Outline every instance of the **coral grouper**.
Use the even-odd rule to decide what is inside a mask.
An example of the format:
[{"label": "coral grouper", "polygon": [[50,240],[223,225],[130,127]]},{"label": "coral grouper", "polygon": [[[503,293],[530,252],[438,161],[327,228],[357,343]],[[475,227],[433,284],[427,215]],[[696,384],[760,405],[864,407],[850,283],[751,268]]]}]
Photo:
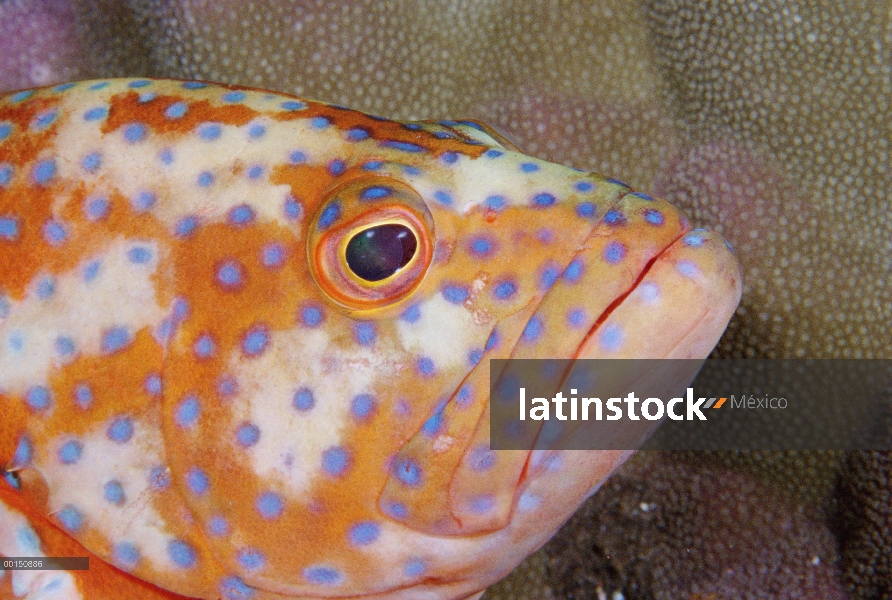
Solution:
[{"label": "coral grouper", "polygon": [[488,359],[498,357],[706,357],[740,299],[739,265],[718,235],[691,227],[677,209],[607,178],[528,158],[487,128],[471,122],[397,122],[264,91],[180,81],[112,80],[71,84],[0,96],[0,508],[0,554],[7,556],[91,556],[89,571],[9,571],[0,580],[0,595],[29,598],[321,598],[456,599],[476,596],[544,542],[627,455],[618,451],[567,452],[546,456],[489,449]]}]

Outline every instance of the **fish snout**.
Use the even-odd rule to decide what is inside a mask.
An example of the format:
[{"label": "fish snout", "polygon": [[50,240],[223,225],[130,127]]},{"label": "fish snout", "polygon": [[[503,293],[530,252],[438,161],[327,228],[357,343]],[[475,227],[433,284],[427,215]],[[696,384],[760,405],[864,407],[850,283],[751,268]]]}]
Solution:
[{"label": "fish snout", "polygon": [[[487,358],[538,359],[614,358],[705,358],[714,347],[739,301],[741,292],[741,269],[722,236],[700,229],[692,230],[685,216],[670,203],[640,194],[628,194],[614,204],[582,240],[565,269],[537,303],[499,322],[500,335],[515,343],[502,345],[487,354]],[[523,450],[493,452],[490,448],[490,362],[485,360],[473,370],[439,416],[444,426],[438,437],[419,434],[403,448],[394,462],[394,470],[381,498],[382,510],[413,528],[436,535],[475,535],[510,528],[524,489],[536,481],[547,462],[532,460],[536,452]],[[572,458],[577,464],[569,478],[575,487],[553,500],[555,527],[581,503],[589,489],[608,476],[629,454],[621,451],[595,452]]]},{"label": "fish snout", "polygon": [[691,230],[689,222],[682,212],[669,202],[638,193],[623,196],[593,228],[561,275],[543,298],[518,339],[510,358],[705,358],[717,342],[740,299],[742,284],[740,265],[725,240],[718,234],[701,229]]}]

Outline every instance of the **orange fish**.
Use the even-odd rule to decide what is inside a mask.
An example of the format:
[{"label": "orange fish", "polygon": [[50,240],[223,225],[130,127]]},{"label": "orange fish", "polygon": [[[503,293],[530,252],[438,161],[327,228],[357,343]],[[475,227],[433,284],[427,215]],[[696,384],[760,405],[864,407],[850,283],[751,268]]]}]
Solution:
[{"label": "orange fish", "polygon": [[473,122],[399,122],[266,91],[182,81],[125,79],[74,83],[0,96],[0,462],[0,556],[92,556],[89,571],[9,571],[0,580],[0,596],[20,598],[277,598],[456,599],[476,597],[542,544],[629,454],[618,451],[565,452],[544,458],[527,452],[489,450],[489,358],[706,357],[740,300],[740,267],[718,234],[692,229],[675,207],[607,178],[526,157],[490,130]]}]

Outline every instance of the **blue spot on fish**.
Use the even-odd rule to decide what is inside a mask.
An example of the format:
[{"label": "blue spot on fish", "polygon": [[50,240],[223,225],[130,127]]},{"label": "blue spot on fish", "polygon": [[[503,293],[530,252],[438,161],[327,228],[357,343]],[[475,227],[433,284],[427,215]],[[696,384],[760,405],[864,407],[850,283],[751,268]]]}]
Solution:
[{"label": "blue spot on fish", "polygon": [[92,198],[87,200],[85,208],[85,215],[89,221],[96,221],[104,218],[108,214],[109,208],[109,202],[106,198],[100,197]]},{"label": "blue spot on fish", "polygon": [[224,600],[252,600],[256,594],[256,590],[248,586],[242,579],[237,576],[230,576],[222,579],[220,583],[220,590]]},{"label": "blue spot on fish", "polygon": [[242,204],[232,208],[228,214],[228,220],[230,224],[238,226],[249,224],[255,219],[255,213],[252,207],[246,204]]},{"label": "blue spot on fish", "polygon": [[416,366],[417,370],[421,375],[426,376],[432,376],[436,373],[436,369],[433,361],[430,357],[422,356],[417,359]]},{"label": "blue spot on fish", "polygon": [[494,287],[493,293],[496,298],[500,300],[506,300],[514,296],[517,290],[517,286],[513,281],[507,280],[499,283]]},{"label": "blue spot on fish", "polygon": [[562,278],[571,283],[576,283],[581,278],[583,271],[583,264],[580,258],[575,258],[570,263],[565,270]]},{"label": "blue spot on fish", "polygon": [[615,241],[610,241],[605,247],[603,253],[603,257],[605,261],[611,264],[616,264],[622,261],[626,253],[626,248],[621,242]]},{"label": "blue spot on fish", "polygon": [[32,171],[32,177],[36,183],[42,186],[48,184],[55,176],[57,172],[57,167],[55,161],[52,159],[45,159],[37,162]]},{"label": "blue spot on fish", "polygon": [[14,170],[12,166],[8,163],[0,163],[0,186],[7,186],[11,181],[13,176]]},{"label": "blue spot on fish", "polygon": [[528,343],[534,342],[540,338],[543,331],[543,324],[541,318],[537,316],[533,316],[528,322],[521,336],[524,341]]},{"label": "blue spot on fish", "polygon": [[170,473],[168,469],[162,466],[154,466],[149,473],[149,479],[150,487],[155,490],[162,491],[168,489],[170,485]]},{"label": "blue spot on fish", "polygon": [[533,205],[540,207],[548,207],[553,205],[556,201],[555,196],[549,193],[540,193],[533,198]]},{"label": "blue spot on fish", "polygon": [[409,307],[401,314],[400,318],[404,321],[410,323],[414,323],[418,321],[421,317],[421,313],[420,308],[418,304],[414,304]]},{"label": "blue spot on fish", "polygon": [[259,496],[256,502],[256,508],[262,518],[269,520],[278,518],[284,512],[284,503],[280,495],[273,492],[266,492]]},{"label": "blue spot on fish", "polygon": [[80,530],[83,524],[83,514],[73,506],[67,506],[58,512],[56,516],[64,528],[72,532],[76,532]]},{"label": "blue spot on fish", "polygon": [[323,566],[313,566],[305,569],[302,574],[304,579],[309,583],[320,585],[336,585],[342,581],[342,576],[340,572],[334,568]]},{"label": "blue spot on fish", "polygon": [[214,515],[209,518],[207,527],[210,534],[219,537],[228,535],[229,531],[229,525],[226,519],[218,515]]},{"label": "blue spot on fish", "polygon": [[451,195],[447,192],[442,190],[436,190],[433,195],[434,199],[441,204],[448,206],[451,206],[453,202]]},{"label": "blue spot on fish", "polygon": [[322,459],[322,468],[328,475],[337,477],[341,475],[347,470],[349,463],[349,454],[343,447],[332,447],[323,452]]},{"label": "blue spot on fish", "polygon": [[622,212],[612,209],[607,212],[603,220],[608,225],[619,225],[625,223],[625,216]]},{"label": "blue spot on fish", "polygon": [[78,440],[69,440],[62,445],[59,450],[58,453],[59,460],[64,464],[69,465],[77,463],[81,457],[83,452],[83,446]]},{"label": "blue spot on fish", "polygon": [[88,121],[88,122],[101,120],[108,116],[108,107],[95,107],[86,111],[83,116],[84,120]]},{"label": "blue spot on fish", "polygon": [[426,151],[425,148],[416,144],[394,140],[385,140],[379,143],[383,147],[411,153],[421,153]]},{"label": "blue spot on fish", "polygon": [[127,254],[130,261],[135,264],[146,264],[151,261],[152,255],[151,251],[148,248],[137,246],[130,249]]},{"label": "blue spot on fish", "polygon": [[374,411],[376,407],[376,402],[373,396],[369,394],[359,394],[352,399],[351,410],[355,417],[362,420],[370,416]]},{"label": "blue spot on fish", "polygon": [[265,267],[277,267],[283,264],[285,257],[285,248],[281,244],[274,242],[263,247],[261,251],[261,260]]},{"label": "blue spot on fish", "polygon": [[192,234],[198,228],[198,219],[194,216],[187,216],[178,221],[175,226],[175,234],[179,237],[186,237]]},{"label": "blue spot on fish", "polygon": [[88,409],[93,404],[93,395],[92,390],[88,384],[82,383],[76,386],[74,393],[75,402],[84,410]]},{"label": "blue spot on fish", "polygon": [[49,298],[55,293],[55,280],[51,277],[43,277],[37,284],[35,292],[38,298],[44,300]]},{"label": "blue spot on fish", "polygon": [[131,569],[137,565],[141,558],[140,552],[134,544],[127,542],[123,542],[115,545],[113,552],[113,558],[116,563],[128,569]]},{"label": "blue spot on fish", "polygon": [[206,474],[200,469],[193,467],[186,473],[186,483],[192,493],[199,496],[203,495],[208,491],[210,482]]},{"label": "blue spot on fish", "polygon": [[341,212],[341,207],[339,202],[332,202],[324,209],[318,221],[317,227],[320,229],[326,229],[339,219]]},{"label": "blue spot on fish", "polygon": [[393,189],[385,186],[370,186],[362,191],[360,194],[360,200],[376,200],[390,196],[393,192]]},{"label": "blue spot on fish", "polygon": [[113,353],[121,350],[130,344],[132,341],[131,335],[127,329],[123,327],[113,327],[104,333],[101,344],[102,351],[107,354]]},{"label": "blue spot on fish", "polygon": [[197,554],[195,549],[188,543],[179,539],[174,539],[169,542],[167,548],[169,556],[174,564],[182,568],[193,568],[197,562]]},{"label": "blue spot on fish", "polygon": [[193,394],[188,394],[180,403],[176,412],[176,421],[181,427],[190,428],[196,424],[200,415],[200,404],[198,398]]},{"label": "blue spot on fish", "polygon": [[85,266],[83,273],[84,280],[89,283],[95,280],[98,275],[100,271],[101,265],[99,261],[92,261]]},{"label": "blue spot on fish", "polygon": [[692,247],[699,247],[703,245],[706,239],[701,234],[692,232],[683,238],[685,245]]},{"label": "blue spot on fish", "polygon": [[222,134],[222,128],[221,124],[213,122],[206,122],[199,125],[196,130],[198,135],[202,140],[209,141],[216,141]]},{"label": "blue spot on fish", "polygon": [[645,221],[652,225],[657,226],[664,224],[664,218],[663,214],[659,211],[654,209],[648,209],[644,211],[644,217]]},{"label": "blue spot on fish", "polygon": [[582,326],[586,323],[587,319],[585,310],[580,308],[575,308],[570,310],[567,314],[567,323],[572,327],[577,328]]},{"label": "blue spot on fish", "polygon": [[576,210],[577,215],[583,218],[593,218],[597,211],[595,204],[591,202],[582,202],[577,205]]},{"label": "blue spot on fish", "polygon": [[239,550],[236,554],[236,558],[243,568],[250,570],[257,570],[264,566],[266,562],[264,555],[258,550],[251,548]]},{"label": "blue spot on fish", "polygon": [[104,486],[104,498],[109,502],[113,504],[120,505],[124,503],[125,499],[125,493],[122,484],[116,480],[108,481]]},{"label": "blue spot on fish", "polygon": [[15,240],[19,234],[19,222],[17,218],[9,217],[0,217],[0,239],[11,240]]},{"label": "blue spot on fish", "polygon": [[247,356],[254,357],[258,356],[265,351],[269,343],[269,329],[263,324],[254,326],[246,332],[242,342],[242,347],[243,351]]},{"label": "blue spot on fish", "polygon": [[55,246],[63,244],[67,239],[68,233],[64,225],[54,219],[46,222],[43,229],[44,238],[50,245]]},{"label": "blue spot on fish", "polygon": [[348,535],[349,539],[352,544],[358,546],[364,546],[372,543],[376,541],[380,534],[380,527],[377,523],[370,521],[361,522],[350,528]]},{"label": "blue spot on fish", "polygon": [[410,487],[416,487],[421,484],[423,476],[422,469],[414,460],[405,458],[397,458],[393,464],[392,471],[395,477],[403,484]]},{"label": "blue spot on fish", "polygon": [[96,171],[101,165],[102,161],[100,153],[96,152],[92,152],[84,157],[82,160],[81,165],[83,169],[91,173]]},{"label": "blue spot on fish", "polygon": [[34,410],[45,410],[52,404],[52,394],[48,388],[41,386],[35,386],[28,389],[26,393],[26,402],[29,407]]},{"label": "blue spot on fish", "polygon": [[317,327],[324,320],[324,314],[321,308],[313,303],[302,308],[300,312],[300,317],[303,324],[309,327]]},{"label": "blue spot on fish", "polygon": [[492,195],[487,197],[484,201],[484,206],[494,211],[498,211],[504,208],[507,204],[507,200],[504,196],[500,195]]},{"label": "blue spot on fish", "polygon": [[369,322],[357,322],[353,328],[353,336],[357,343],[363,346],[369,346],[374,344],[377,337],[375,325]]},{"label": "blue spot on fish", "polygon": [[315,400],[311,390],[305,387],[295,391],[292,403],[295,409],[302,412],[310,410],[315,406]]},{"label": "blue spot on fish", "polygon": [[355,142],[362,141],[368,138],[370,135],[368,131],[362,128],[353,128],[348,130],[346,136],[349,141],[353,141]]},{"label": "blue spot on fish", "polygon": [[148,130],[145,124],[141,123],[132,123],[125,126],[123,135],[125,140],[130,143],[137,143],[143,141],[147,136]]},{"label": "blue spot on fish", "polygon": [[174,120],[182,118],[187,113],[188,109],[188,105],[184,102],[176,102],[172,104],[165,110],[164,114],[166,118]]},{"label": "blue spot on fish", "polygon": [[259,441],[260,435],[260,431],[258,427],[251,423],[244,423],[236,431],[236,439],[240,445],[247,448],[255,445]]},{"label": "blue spot on fish", "polygon": [[465,286],[453,284],[447,284],[443,286],[442,291],[443,297],[449,302],[455,304],[462,304],[469,296],[469,289]]},{"label": "blue spot on fish", "polygon": [[621,347],[624,340],[624,335],[620,326],[615,324],[606,324],[601,330],[599,334],[599,342],[602,349],[609,351],[613,351],[617,350]]},{"label": "blue spot on fish", "polygon": [[108,428],[107,433],[108,438],[113,441],[119,443],[125,443],[129,442],[133,435],[134,429],[132,421],[129,417],[124,416],[120,416],[113,419],[113,420]]}]

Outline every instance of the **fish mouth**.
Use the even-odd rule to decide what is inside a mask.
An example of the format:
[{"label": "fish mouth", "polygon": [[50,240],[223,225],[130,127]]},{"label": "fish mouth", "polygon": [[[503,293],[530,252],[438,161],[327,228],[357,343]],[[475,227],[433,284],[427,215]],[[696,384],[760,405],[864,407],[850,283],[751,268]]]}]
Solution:
[{"label": "fish mouth", "polygon": [[[643,201],[633,198],[616,206],[625,220],[624,229],[603,222],[596,226],[575,258],[589,277],[588,286],[577,289],[565,282],[542,300],[532,318],[563,313],[567,328],[546,342],[556,352],[528,358],[585,359],[624,359],[582,363],[567,362],[551,376],[521,365],[505,369],[531,377],[529,391],[558,391],[575,395],[577,389],[601,397],[624,397],[633,389],[641,398],[679,396],[692,380],[718,342],[740,300],[742,289],[741,268],[726,241],[717,233],[703,229],[692,229],[678,210],[663,201]],[[591,447],[590,439],[597,439],[596,447],[635,449],[659,427],[656,421],[642,420],[615,425],[550,422],[540,429],[530,422],[529,461],[520,482],[537,476],[551,450]],[[664,233],[643,229],[654,236],[648,239],[641,235],[639,218],[656,210],[663,216]],[[600,292],[583,304],[578,301],[586,289]],[[512,357],[525,354],[522,334]]]},{"label": "fish mouth", "polygon": [[659,358],[695,359],[706,358],[718,342],[740,300],[742,289],[740,265],[724,239],[717,233],[703,229],[696,229],[685,233],[648,262],[628,290],[616,297],[592,324],[573,356],[578,359],[615,358],[654,359]]},{"label": "fish mouth", "polygon": [[514,345],[510,358],[611,359],[705,358],[714,348],[739,302],[742,290],[741,267],[726,241],[717,233],[701,229],[691,229],[688,221],[677,208],[665,201],[638,194],[629,194],[621,199],[594,227],[553,287],[542,298]]}]

